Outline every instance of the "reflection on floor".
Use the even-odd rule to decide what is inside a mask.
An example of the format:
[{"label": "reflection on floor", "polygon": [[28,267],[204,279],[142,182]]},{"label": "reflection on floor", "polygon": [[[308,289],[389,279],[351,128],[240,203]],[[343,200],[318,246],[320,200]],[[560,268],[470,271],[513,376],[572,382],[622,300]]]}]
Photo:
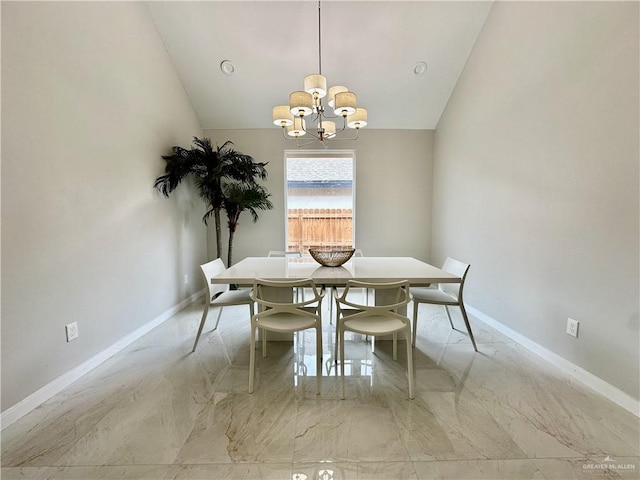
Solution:
[{"label": "reflection on floor", "polygon": [[342,401],[333,361],[333,326],[324,321],[322,395],[315,396],[315,333],[301,333],[294,342],[269,342],[267,358],[257,355],[256,393],[247,394],[249,326],[246,307],[226,307],[217,331],[204,333],[196,353],[190,352],[202,309],[198,301],[2,432],[2,479],[323,479],[507,479],[640,478],[639,419],[581,385],[574,383],[552,366],[471,318],[480,352],[475,354],[466,334],[451,329],[442,308],[422,305],[415,353],[416,397],[408,401],[404,349],[398,348],[398,361],[392,361],[390,342],[376,342],[374,354],[369,343],[359,336],[348,337],[346,399]]}]

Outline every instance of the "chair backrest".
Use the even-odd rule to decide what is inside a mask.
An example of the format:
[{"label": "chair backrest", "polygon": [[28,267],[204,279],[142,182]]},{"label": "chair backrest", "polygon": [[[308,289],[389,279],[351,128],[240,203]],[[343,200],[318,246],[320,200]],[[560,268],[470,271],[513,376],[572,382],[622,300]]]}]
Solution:
[{"label": "chair backrest", "polygon": [[[334,293],[337,303],[339,312],[342,304],[352,309],[372,311],[395,311],[399,308],[405,306],[410,300],[410,286],[407,280],[392,282],[362,282],[353,280],[349,280],[342,294]],[[353,296],[350,291],[354,289],[358,291],[363,288],[376,290],[376,292],[387,291],[387,295],[376,295],[377,305],[369,305],[357,300],[362,298],[361,292]],[[380,304],[381,299],[389,299],[385,303]]]},{"label": "chair backrest", "polygon": [[223,262],[220,258],[214,260],[200,266],[202,273],[206,289],[207,289],[210,301],[220,294],[226,292],[230,288],[228,284],[211,284],[211,278],[216,276],[225,270],[226,268]]},{"label": "chair backrest", "polygon": [[445,261],[442,268],[445,271],[461,278],[461,283],[441,283],[438,288],[447,293],[454,296],[460,301],[464,284],[470,265],[448,257]]},{"label": "chair backrest", "polygon": [[300,252],[296,251],[278,251],[272,250],[268,252],[268,257],[300,257],[302,256]]},{"label": "chair backrest", "polygon": [[[308,309],[315,309],[318,316],[321,309],[321,303],[325,293],[320,291],[313,279],[309,278],[304,279],[288,280],[279,281],[262,279],[255,279],[251,295],[253,300],[257,302],[260,310],[268,310],[262,313],[272,314],[277,312],[288,311],[292,312],[302,308]],[[267,293],[270,288],[280,288],[290,290],[292,293],[294,288],[301,288],[310,289],[312,293],[312,298],[300,301],[290,300],[285,300],[271,294]]]}]

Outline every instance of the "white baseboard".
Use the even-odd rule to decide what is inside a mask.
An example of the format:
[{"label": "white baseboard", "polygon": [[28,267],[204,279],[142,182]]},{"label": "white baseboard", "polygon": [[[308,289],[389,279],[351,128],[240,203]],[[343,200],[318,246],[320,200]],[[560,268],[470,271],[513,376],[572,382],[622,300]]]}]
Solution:
[{"label": "white baseboard", "polygon": [[1,429],[4,429],[40,405],[89,372],[144,335],[170,318],[176,313],[195,301],[204,294],[204,289],[188,297],[173,307],[121,339],[101,352],[69,371],[54,380],[0,414],[0,421]]},{"label": "white baseboard", "polygon": [[575,379],[618,405],[636,416],[640,418],[640,402],[621,390],[548,349],[533,341],[473,307],[465,304],[466,310],[477,319],[506,336],[525,348],[551,363]]}]

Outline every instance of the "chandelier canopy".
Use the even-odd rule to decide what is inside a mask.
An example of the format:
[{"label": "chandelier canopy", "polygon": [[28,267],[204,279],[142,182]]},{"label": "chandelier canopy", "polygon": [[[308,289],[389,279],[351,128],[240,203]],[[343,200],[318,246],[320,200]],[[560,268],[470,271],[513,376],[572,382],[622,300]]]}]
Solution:
[{"label": "chandelier canopy", "polygon": [[[321,60],[321,6],[319,0],[318,5],[318,73],[305,76],[303,85],[304,91],[295,91],[289,94],[289,104],[274,107],[272,113],[274,124],[282,128],[284,138],[296,141],[297,146],[305,146],[319,141],[327,148],[327,140],[354,140],[358,138],[358,131],[367,125],[367,109],[357,107],[357,95],[344,86],[333,86],[327,89],[327,79],[322,75]],[[347,128],[355,130],[355,136],[347,137],[342,134]],[[300,138],[307,134],[311,135],[309,139],[300,144]],[[341,126],[338,131],[335,120],[342,118]],[[307,127],[307,117],[313,126]]]}]

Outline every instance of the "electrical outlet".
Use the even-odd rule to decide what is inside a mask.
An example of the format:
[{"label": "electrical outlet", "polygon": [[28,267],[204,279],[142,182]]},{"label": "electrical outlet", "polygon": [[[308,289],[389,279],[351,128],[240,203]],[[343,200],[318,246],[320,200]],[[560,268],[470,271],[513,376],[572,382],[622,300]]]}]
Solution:
[{"label": "electrical outlet", "polygon": [[189,276],[188,274],[184,274],[184,283],[186,286],[189,282]]},{"label": "electrical outlet", "polygon": [[566,333],[572,336],[578,338],[579,321],[569,318],[568,317],[567,322]]},{"label": "electrical outlet", "polygon": [[73,322],[65,326],[66,332],[67,342],[69,342],[77,338],[78,338],[79,335],[77,322]]}]

